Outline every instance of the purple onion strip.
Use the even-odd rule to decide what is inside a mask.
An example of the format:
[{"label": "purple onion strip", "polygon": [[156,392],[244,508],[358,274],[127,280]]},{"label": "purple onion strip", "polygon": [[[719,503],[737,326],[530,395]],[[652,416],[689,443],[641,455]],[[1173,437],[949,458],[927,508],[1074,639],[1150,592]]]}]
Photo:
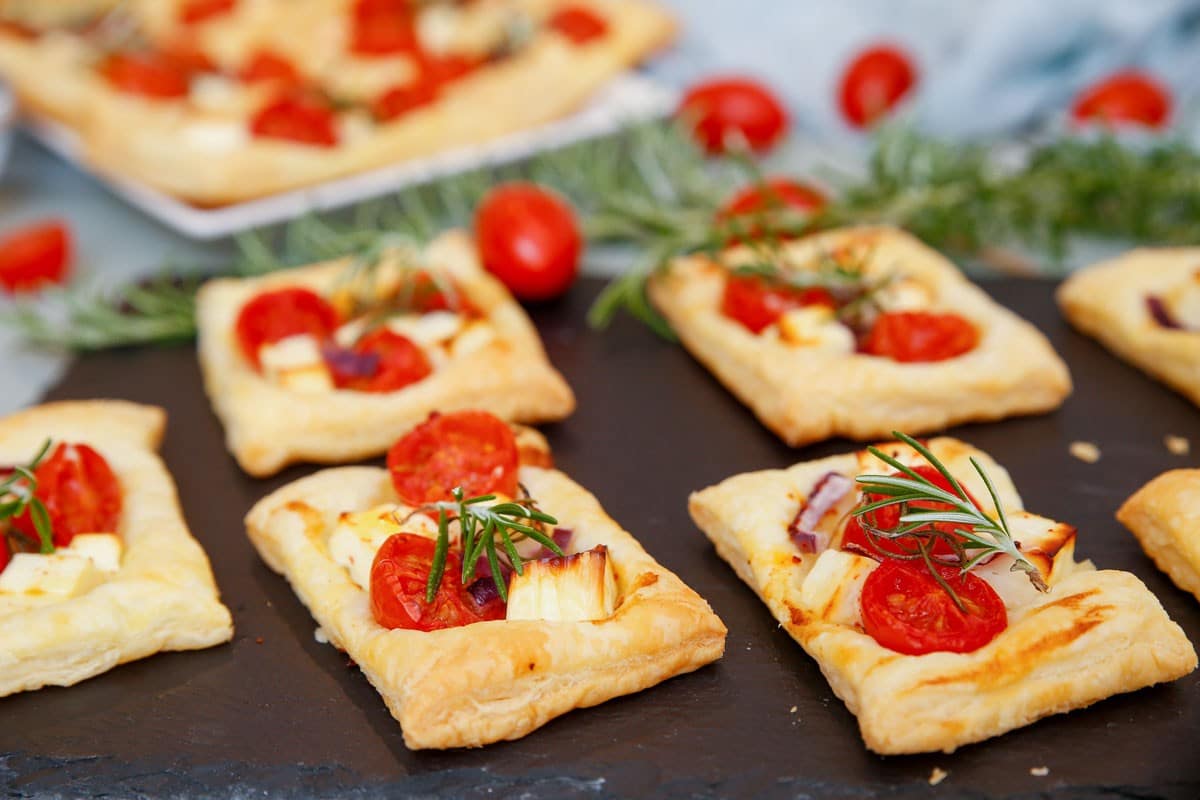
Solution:
[{"label": "purple onion strip", "polygon": [[819,479],[805,503],[803,503],[788,528],[789,536],[802,553],[815,553],[828,547],[828,535],[816,529],[825,514],[852,490],[854,482],[851,478],[836,472],[829,472]]},{"label": "purple onion strip", "polygon": [[380,358],[378,353],[372,352],[359,352],[330,344],[323,348],[322,354],[326,363],[335,374],[348,378],[371,378],[378,372]]},{"label": "purple onion strip", "polygon": [[1154,295],[1146,295],[1146,303],[1147,309],[1150,315],[1159,326],[1169,329],[1181,330],[1184,328],[1173,315],[1160,296]]}]

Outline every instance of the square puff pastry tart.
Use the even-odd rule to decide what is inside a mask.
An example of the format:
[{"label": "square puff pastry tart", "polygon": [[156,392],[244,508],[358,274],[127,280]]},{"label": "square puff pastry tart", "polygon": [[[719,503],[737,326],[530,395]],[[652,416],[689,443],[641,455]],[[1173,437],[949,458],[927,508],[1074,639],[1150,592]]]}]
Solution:
[{"label": "square puff pastry tart", "polygon": [[[1006,607],[1008,627],[974,653],[934,652],[913,656],[886,649],[864,631],[859,601],[865,579],[879,564],[872,559],[837,548],[843,527],[860,494],[853,489],[823,515],[818,527],[831,546],[804,553],[789,538],[788,527],[825,475],[889,474],[892,469],[865,450],[803,463],[784,469],[741,474],[691,496],[689,507],[695,521],[738,575],[756,592],[791,636],[816,660],[834,692],[856,716],[866,747],[882,755],[948,751],[1028,724],[1044,716],[1084,707],[1109,696],[1181,677],[1196,668],[1196,654],[1185,634],[1167,615],[1153,594],[1132,573],[1104,570],[1074,560],[1075,531],[1071,526],[1027,513],[1007,473],[987,455],[958,440],[937,437],[926,444],[974,498],[990,498],[968,460],[974,455],[991,477],[1013,534],[1025,556],[1039,568],[1051,591],[1040,595],[1022,572],[1010,572],[1011,556],[1001,555],[972,571],[991,585]],[[893,442],[879,447],[907,465],[923,463],[908,445]],[[984,513],[995,513],[990,501],[981,503]]]},{"label": "square puff pastry tart", "polygon": [[[123,489],[121,517],[117,532],[122,546],[118,563],[104,567],[103,576],[65,596],[34,590],[0,593],[0,696],[50,685],[69,686],[121,664],[162,651],[200,649],[230,641],[233,631],[230,612],[221,604],[206,555],[187,530],[170,475],[156,454],[166,419],[163,409],[120,401],[97,400],[52,403],[22,411],[0,420],[0,463],[26,463],[46,439],[88,444],[105,458]],[[7,569],[12,570],[17,558],[40,559],[55,556],[17,555]]]},{"label": "square puff pastry tart", "polygon": [[1117,512],[1117,519],[1135,535],[1145,552],[1155,563],[1180,588],[1191,593],[1200,601],[1200,469],[1179,469],[1169,471],[1155,478],[1130,497]]},{"label": "square puff pastry tart", "polygon": [[[852,333],[832,318],[809,338],[791,336],[775,323],[757,335],[722,313],[722,295],[729,270],[700,255],[679,259],[649,282],[648,295],[672,325],[686,348],[773,431],[793,447],[840,435],[861,440],[885,437],[898,428],[914,434],[941,430],[956,424],[1050,411],[1059,407],[1072,388],[1067,368],[1038,329],[988,297],[945,258],[900,229],[863,227],[834,230],[781,245],[783,256],[791,265],[816,264],[833,252],[852,250],[865,255],[860,269],[869,280],[897,276],[878,296],[885,310],[953,311],[969,320],[979,330],[979,342],[969,353],[944,361],[911,364],[856,352]],[[759,253],[751,247],[728,250],[724,257],[732,266],[753,262]]]},{"label": "square puff pastry tart", "polygon": [[[561,714],[644,689],[717,660],[723,654],[726,629],[704,600],[652,557],[606,513],[592,495],[550,464],[549,448],[539,434],[529,429],[517,431],[520,450],[519,480],[543,509],[572,531],[569,551],[583,552],[603,544],[616,581],[615,611],[593,621],[495,620],[431,631],[383,628],[370,611],[368,566],[373,552],[388,536],[401,530],[435,536],[434,525],[418,514],[401,528],[395,519],[408,516],[385,469],[365,467],[330,468],[289,484],[260,501],[246,516],[248,536],[269,566],[286,577],[333,644],[356,661],[402,727],[406,745],[413,749],[471,747],[522,737]],[[349,531],[373,543],[358,559],[344,544]]]},{"label": "square puff pastry tart", "polygon": [[1183,394],[1195,404],[1200,405],[1200,301],[1200,248],[1141,248],[1076,272],[1063,283],[1057,293],[1058,304],[1068,321],[1081,332],[1096,339],[1116,355]]},{"label": "square puff pastry tart", "polygon": [[434,370],[428,377],[396,391],[377,393],[328,388],[324,386],[288,388],[259,373],[241,352],[234,328],[242,306],[259,292],[296,286],[310,289],[340,305],[345,296],[364,291],[381,297],[402,280],[407,268],[387,257],[376,269],[373,281],[354,272],[350,258],[282,271],[261,278],[213,280],[202,287],[197,298],[199,358],[207,391],[227,431],[227,445],[243,469],[254,476],[267,476],[295,461],[343,463],[381,454],[404,432],[434,411],[451,411],[468,407],[489,411],[511,422],[541,422],[562,419],[574,410],[574,396],[566,383],[550,364],[535,329],[521,307],[498,281],[482,268],[472,239],[464,232],[449,232],[431,243],[420,257],[422,269],[451,280],[460,296],[483,317],[454,331],[451,338],[424,343]]}]

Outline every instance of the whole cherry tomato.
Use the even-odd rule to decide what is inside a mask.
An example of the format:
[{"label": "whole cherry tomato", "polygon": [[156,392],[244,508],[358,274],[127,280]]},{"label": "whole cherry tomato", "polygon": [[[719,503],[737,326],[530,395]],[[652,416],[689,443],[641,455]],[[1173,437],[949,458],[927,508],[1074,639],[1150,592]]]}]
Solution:
[{"label": "whole cherry tomato", "polygon": [[336,387],[359,391],[380,393],[399,390],[428,376],[433,371],[423,350],[408,338],[384,328],[379,328],[363,336],[352,349],[359,355],[371,355],[377,358],[377,365],[373,374],[369,376],[340,374],[333,363],[329,365]]},{"label": "whole cherry tomato", "polygon": [[259,362],[259,350],[263,346],[294,335],[309,334],[320,340],[328,338],[339,325],[338,313],[325,299],[308,289],[293,287],[264,292],[255,296],[241,308],[235,327],[237,338],[244,356],[258,368]]},{"label": "whole cherry tomato", "polygon": [[[752,218],[774,209],[785,209],[808,213],[818,212],[826,205],[826,199],[820,191],[809,185],[786,178],[771,178],[764,183],[748,186],[737,193],[718,211],[717,220],[724,221],[740,218]],[[764,233],[762,225],[752,221],[745,235],[751,239],[761,237]],[[731,239],[730,244],[739,242],[741,238],[736,236]]]},{"label": "whole cherry tomato", "polygon": [[289,95],[276,100],[259,111],[252,119],[250,125],[252,134],[258,137],[279,139],[302,144],[323,147],[335,147],[338,142],[336,113],[323,101],[303,95]]},{"label": "whole cherry tomato", "polygon": [[121,92],[159,99],[170,99],[186,96],[189,89],[188,73],[169,57],[158,53],[115,53],[107,58],[100,67],[100,71],[110,85]]},{"label": "whole cherry tomato", "polygon": [[548,27],[564,35],[578,45],[582,45],[603,37],[608,31],[608,24],[606,20],[591,10],[582,6],[570,5],[560,9],[551,16],[546,23]]},{"label": "whole cherry tomato", "polygon": [[888,113],[913,87],[917,80],[916,70],[907,54],[892,45],[877,45],[860,52],[844,71],[840,84],[839,95],[842,113],[851,125],[861,128],[870,126]]},{"label": "whole cherry tomato", "polygon": [[756,335],[775,322],[787,311],[814,305],[823,305],[833,309],[837,306],[835,300],[826,289],[819,287],[795,288],[773,283],[760,276],[731,274],[726,280],[722,300],[722,313],[738,322]]},{"label": "whole cherry tomato", "polygon": [[484,266],[504,283],[516,297],[526,300],[546,300],[563,294],[577,278],[582,240],[573,210],[558,195],[532,183],[508,183],[490,191],[477,209],[475,221],[476,235]]},{"label": "whole cherry tomato", "polygon": [[1115,74],[1092,86],[1079,95],[1073,106],[1072,115],[1077,122],[1087,122],[1092,121],[1111,124],[1131,123],[1153,128],[1161,128],[1166,124],[1170,115],[1172,103],[1169,90],[1151,76],[1135,71],[1123,71]]},{"label": "whole cherry tomato", "polygon": [[497,597],[481,606],[461,583],[461,555],[455,550],[448,550],[442,580],[432,603],[426,603],[426,588],[435,552],[435,543],[432,539],[415,534],[397,533],[388,538],[377,552],[370,573],[370,604],[373,617],[378,624],[389,629],[399,628],[426,631],[462,626],[489,620],[504,619],[505,603]]},{"label": "whole cherry tomato", "polygon": [[860,602],[864,628],[881,646],[911,656],[940,651],[966,653],[980,649],[1007,627],[1007,613],[1002,599],[986,581],[970,573],[960,574],[958,567],[938,567],[940,575],[963,603],[965,611],[958,608],[951,597],[933,576],[923,562],[884,560],[864,581]]},{"label": "whole cherry tomato", "polygon": [[741,137],[755,152],[765,152],[783,136],[788,126],[787,114],[781,102],[762,84],[751,79],[732,77],[714,79],[696,85],[685,94],[678,113],[688,124],[693,125],[697,141],[710,153],[722,153],[735,137]]},{"label": "whole cherry tomato", "polygon": [[[843,533],[841,548],[874,558],[883,559],[909,555],[914,549],[914,541],[893,542],[880,538],[877,543],[867,535],[858,516],[850,516]],[[883,507],[867,514],[869,524],[878,529],[886,531],[894,530],[899,526],[901,513],[898,505]],[[954,494],[952,486],[938,470],[929,465],[916,465],[912,470],[939,487]],[[930,552],[939,557],[953,556],[955,550],[945,538],[937,538]],[[930,501],[918,501],[910,504],[911,509],[946,510],[952,508],[948,504]],[[954,535],[956,526],[949,523],[934,523],[933,528]],[[872,503],[885,499],[882,495],[866,494],[862,504]],[[975,499],[968,491],[968,497],[975,503]],[[928,528],[919,528],[918,532]],[[896,477],[903,474],[896,472]]]},{"label": "whole cherry tomato", "polygon": [[189,25],[204,22],[214,17],[229,13],[235,8],[237,0],[186,0],[179,9],[179,19],[182,24]]},{"label": "whole cherry tomato", "polygon": [[973,324],[957,314],[912,311],[884,313],[878,317],[861,346],[862,352],[872,355],[888,357],[900,362],[931,362],[945,360],[962,355],[974,349],[979,342],[979,332]]},{"label": "whole cherry tomato", "polygon": [[412,4],[407,0],[357,0],[353,10],[350,47],[351,51],[359,55],[369,56],[392,55],[399,53],[420,51],[420,47],[416,29],[416,22]]},{"label": "whole cherry tomato", "polygon": [[71,257],[71,236],[66,223],[58,220],[48,220],[16,229],[0,237],[0,286],[10,292],[22,292],[36,289],[46,284],[61,284],[66,277]]},{"label": "whole cherry tomato", "polygon": [[[121,485],[104,457],[87,445],[59,442],[51,455],[42,461],[34,471],[37,485],[34,495],[45,505],[51,524],[55,547],[68,546],[74,536],[83,533],[117,532],[123,504]],[[32,542],[40,541],[31,514],[27,511],[13,520],[13,528],[22,533]]]},{"label": "whole cherry tomato", "polygon": [[253,55],[243,66],[239,74],[240,79],[246,83],[267,82],[274,82],[286,85],[293,86],[303,83],[303,77],[290,60],[278,54],[268,50],[260,50]]},{"label": "whole cherry tomato", "polygon": [[497,493],[512,497],[516,495],[519,454],[514,434],[506,423],[488,412],[468,410],[432,416],[396,442],[388,453],[387,465],[399,498],[411,507],[451,499],[451,490],[461,486],[467,497]]}]

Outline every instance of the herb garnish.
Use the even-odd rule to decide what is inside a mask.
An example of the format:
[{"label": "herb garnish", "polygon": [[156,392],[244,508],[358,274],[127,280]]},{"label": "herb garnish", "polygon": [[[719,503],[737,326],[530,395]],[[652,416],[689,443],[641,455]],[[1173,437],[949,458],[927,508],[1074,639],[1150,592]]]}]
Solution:
[{"label": "herb garnish", "polygon": [[11,468],[11,473],[0,482],[0,523],[5,536],[11,531],[11,520],[28,512],[39,538],[39,552],[46,554],[53,553],[55,549],[51,524],[48,512],[42,500],[36,497],[37,479],[34,473],[50,449],[52,440],[46,439],[32,461],[26,465],[16,465]]}]

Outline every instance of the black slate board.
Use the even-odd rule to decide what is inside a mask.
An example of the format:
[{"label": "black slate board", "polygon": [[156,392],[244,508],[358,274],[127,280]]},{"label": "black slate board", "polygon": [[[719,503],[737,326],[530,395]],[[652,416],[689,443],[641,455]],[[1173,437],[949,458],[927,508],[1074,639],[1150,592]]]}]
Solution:
[{"label": "black slate board", "polygon": [[[0,787],[7,795],[220,796],[625,797],[921,797],[933,792],[927,781],[935,766],[950,773],[936,791],[939,796],[1200,798],[1200,674],[1098,704],[947,755],[881,758],[864,750],[853,718],[831,692],[816,667],[713,551],[685,513],[688,493],[732,474],[827,455],[851,447],[840,440],[794,452],[781,444],[684,352],[626,320],[603,336],[586,331],[580,320],[599,283],[584,280],[563,303],[533,310],[552,358],[579,393],[579,410],[569,421],[545,428],[560,466],[585,485],[655,556],[706,597],[731,630],[723,661],[640,694],[567,715],[524,739],[473,751],[410,753],[379,697],[344,655],[313,640],[314,623],[284,581],[261,564],[243,534],[241,515],[263,494],[310,471],[299,467],[266,482],[244,477],[223,450],[221,429],[207,407],[191,348],[130,350],[78,360],[49,398],[119,397],[164,405],[171,415],[163,456],[176,478],[187,519],[209,555],[238,629],[233,643],[207,651],[162,655],[124,666],[70,689],[46,689],[0,700]],[[1194,641],[1200,641],[1200,605],[1161,576],[1112,515],[1119,502],[1160,471],[1197,461],[1168,454],[1161,440],[1167,433],[1189,436],[1200,453],[1200,417],[1192,406],[1068,329],[1054,310],[1050,283],[994,283],[994,296],[1039,324],[1071,365],[1077,391],[1060,413],[952,431],[990,452],[1010,470],[1030,509],[1080,527],[1079,553],[1103,567],[1129,569],[1142,578]],[[1097,465],[1083,464],[1066,453],[1072,440],[1096,441],[1105,455]]]}]

